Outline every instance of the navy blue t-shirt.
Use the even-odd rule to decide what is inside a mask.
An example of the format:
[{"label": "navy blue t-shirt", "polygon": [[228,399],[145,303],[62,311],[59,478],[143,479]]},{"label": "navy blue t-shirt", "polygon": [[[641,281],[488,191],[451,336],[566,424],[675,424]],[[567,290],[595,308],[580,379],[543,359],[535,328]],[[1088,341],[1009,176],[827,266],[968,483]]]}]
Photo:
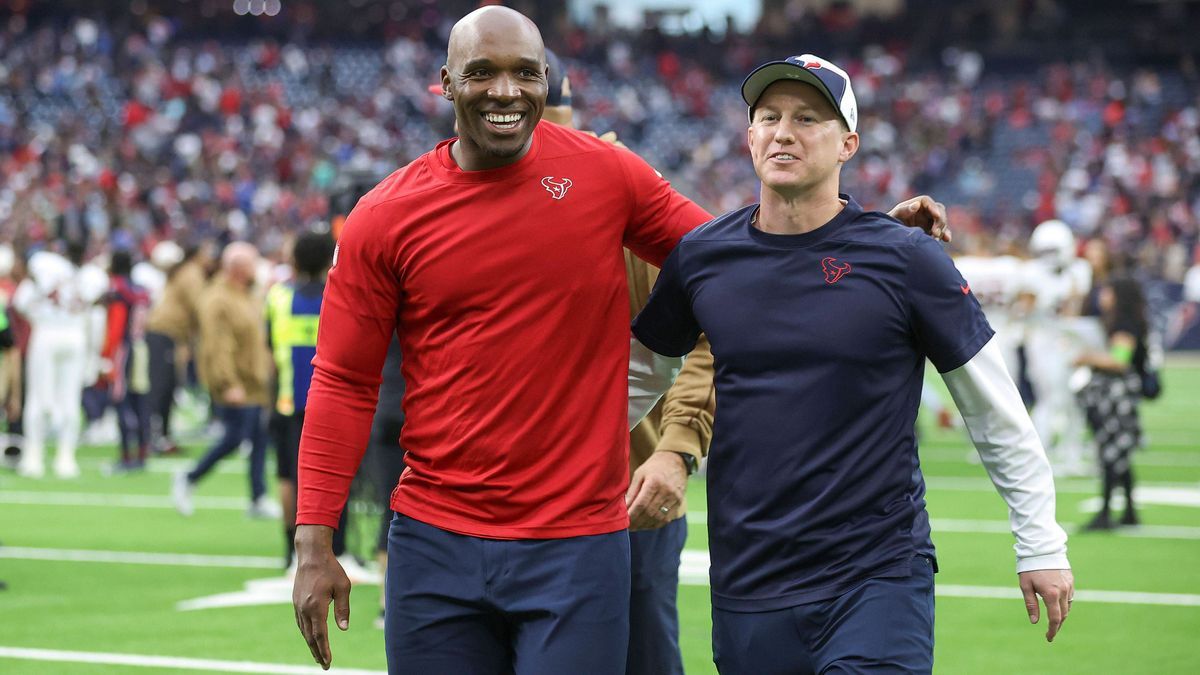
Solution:
[{"label": "navy blue t-shirt", "polygon": [[709,457],[708,508],[713,604],[729,611],[768,611],[838,596],[867,578],[908,576],[913,555],[934,555],[914,432],[926,356],[942,373],[959,367],[972,358],[994,335],[976,300],[939,242],[880,213],[866,211],[844,194],[847,205],[832,221],[809,233],[794,235],[767,234],[750,225],[755,205],[718,217],[686,235],[665,263],[647,305],[633,323],[633,332],[644,345],[667,356],[687,354],[703,330],[714,352],[718,407]]}]

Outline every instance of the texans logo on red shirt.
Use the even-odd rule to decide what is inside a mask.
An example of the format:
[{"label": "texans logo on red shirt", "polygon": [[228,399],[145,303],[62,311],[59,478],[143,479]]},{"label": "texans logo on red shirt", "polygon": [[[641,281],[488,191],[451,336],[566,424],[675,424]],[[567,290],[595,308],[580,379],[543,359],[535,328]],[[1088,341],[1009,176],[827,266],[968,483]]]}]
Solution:
[{"label": "texans logo on red shirt", "polygon": [[557,179],[551,176],[547,176],[542,179],[541,183],[545,189],[551,193],[552,197],[556,200],[560,200],[564,198],[568,190],[573,184],[571,180],[567,178]]},{"label": "texans logo on red shirt", "polygon": [[839,264],[836,258],[831,257],[827,257],[822,260],[821,264],[825,275],[825,280],[827,284],[834,284],[851,271],[851,266],[849,262]]}]

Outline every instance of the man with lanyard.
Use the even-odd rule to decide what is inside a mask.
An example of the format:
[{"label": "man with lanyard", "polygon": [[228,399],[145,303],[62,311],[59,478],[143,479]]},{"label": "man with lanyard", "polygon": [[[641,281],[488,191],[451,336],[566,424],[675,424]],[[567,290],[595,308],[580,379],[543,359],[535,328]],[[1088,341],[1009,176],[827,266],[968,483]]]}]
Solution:
[{"label": "man with lanyard", "polygon": [[[312,375],[311,361],[316,351],[318,322],[327,272],[332,261],[334,242],[328,233],[307,232],[298,237],[292,249],[293,280],[274,284],[268,291],[265,306],[268,339],[275,366],[277,388],[271,426],[276,455],[285,544],[285,566],[290,568],[294,560],[297,460],[300,438]],[[340,557],[344,554],[346,515],[343,508],[334,542],[334,554]]]},{"label": "man with lanyard", "polygon": [[926,357],[934,363],[948,385],[992,481],[1008,505],[1016,544],[1018,579],[1031,623],[1040,616],[1036,595],[1044,598],[1051,641],[1068,613],[1074,585],[1066,555],[1066,535],[1055,521],[1055,491],[1048,461],[977,301],[941,246],[882,213],[868,212],[838,190],[841,167],[858,151],[857,108],[848,76],[831,62],[807,53],[762,65],[741,86],[749,113],[748,146],[761,186],[761,202],[723,215],[687,234],[668,258],[646,308],[633,323],[636,339],[662,355],[687,354],[703,330],[714,354],[720,415],[710,450],[707,480],[715,661],[721,673],[753,675],[866,671],[931,673],[933,657],[933,577],[936,567],[914,429]]}]

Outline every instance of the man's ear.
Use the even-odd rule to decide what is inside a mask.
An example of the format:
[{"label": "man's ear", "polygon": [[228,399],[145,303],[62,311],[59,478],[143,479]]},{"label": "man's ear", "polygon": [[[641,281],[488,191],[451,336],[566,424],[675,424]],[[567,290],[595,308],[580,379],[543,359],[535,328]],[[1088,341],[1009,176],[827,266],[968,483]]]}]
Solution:
[{"label": "man's ear", "polygon": [[453,99],[453,94],[451,90],[451,81],[448,66],[444,65],[440,71],[440,75],[442,83],[442,97],[447,100],[452,101]]},{"label": "man's ear", "polygon": [[839,162],[844,163],[848,161],[855,155],[859,147],[860,139],[857,132],[845,132],[842,139],[843,145],[839,157]]}]

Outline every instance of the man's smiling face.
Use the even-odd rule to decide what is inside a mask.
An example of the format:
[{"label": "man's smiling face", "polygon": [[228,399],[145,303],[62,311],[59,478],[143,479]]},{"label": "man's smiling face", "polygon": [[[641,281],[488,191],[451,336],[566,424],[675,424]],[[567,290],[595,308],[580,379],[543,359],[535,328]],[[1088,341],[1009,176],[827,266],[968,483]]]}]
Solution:
[{"label": "man's smiling face", "polygon": [[519,160],[529,148],[531,136],[544,111],[547,93],[546,67],[544,49],[540,35],[531,23],[503,13],[490,13],[452,33],[446,66],[442,70],[443,87],[454,103],[459,140],[460,165],[466,170],[496,168]]}]

